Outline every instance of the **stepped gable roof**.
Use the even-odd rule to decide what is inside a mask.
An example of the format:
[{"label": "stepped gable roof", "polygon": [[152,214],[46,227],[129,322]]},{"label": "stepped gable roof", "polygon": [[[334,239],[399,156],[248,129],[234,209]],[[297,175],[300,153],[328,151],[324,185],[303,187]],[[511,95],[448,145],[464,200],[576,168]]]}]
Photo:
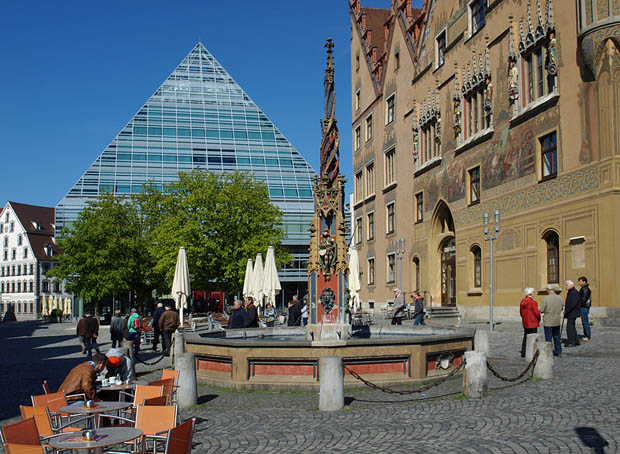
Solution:
[{"label": "stepped gable roof", "polygon": [[49,260],[53,258],[47,255],[45,249],[48,245],[52,245],[53,255],[56,256],[62,254],[62,250],[54,243],[55,228],[54,223],[55,208],[49,207],[31,205],[8,201],[26,232],[31,247],[35,256],[39,260]]}]

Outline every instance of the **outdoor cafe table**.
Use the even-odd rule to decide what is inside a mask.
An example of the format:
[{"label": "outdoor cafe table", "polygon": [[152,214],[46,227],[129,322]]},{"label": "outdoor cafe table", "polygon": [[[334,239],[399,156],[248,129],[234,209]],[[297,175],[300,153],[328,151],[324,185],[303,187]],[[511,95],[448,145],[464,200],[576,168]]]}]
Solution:
[{"label": "outdoor cafe table", "polygon": [[96,436],[103,436],[102,439],[89,441],[84,440],[72,441],[67,441],[72,438],[79,436],[80,432],[64,433],[49,439],[46,443],[53,448],[63,450],[85,450],[89,452],[101,452],[103,448],[133,440],[141,436],[143,432],[142,430],[130,427],[111,427],[109,428],[101,428],[96,430]]},{"label": "outdoor cafe table", "polygon": [[[97,421],[94,417],[95,415],[103,413],[116,412],[119,410],[133,406],[131,402],[107,401],[95,402],[93,407],[88,408],[84,401],[79,401],[60,409],[60,412],[75,415],[88,415]],[[96,428],[96,423],[92,425]]]},{"label": "outdoor cafe table", "polygon": [[137,385],[147,385],[148,383],[142,380],[132,381],[132,382],[128,384],[124,382],[118,384],[114,384],[102,385],[101,383],[97,383],[97,392],[106,391],[115,391],[119,393],[119,401],[125,401],[126,392],[135,389]]}]

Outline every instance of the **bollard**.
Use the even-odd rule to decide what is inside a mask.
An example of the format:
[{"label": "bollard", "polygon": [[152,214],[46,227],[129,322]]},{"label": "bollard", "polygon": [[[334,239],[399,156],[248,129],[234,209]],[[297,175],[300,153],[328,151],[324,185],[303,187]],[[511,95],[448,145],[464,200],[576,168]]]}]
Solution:
[{"label": "bollard", "polygon": [[544,337],[540,334],[537,333],[527,334],[526,343],[525,362],[529,363],[532,361],[534,353],[534,342],[539,341],[543,341]]},{"label": "bollard", "polygon": [[484,330],[476,330],[474,337],[474,351],[482,352],[488,355],[489,351],[488,331]]},{"label": "bollard", "polygon": [[173,335],[173,339],[174,341],[171,350],[171,354],[172,356],[171,361],[174,365],[175,358],[185,352],[184,336],[183,332],[177,330]]},{"label": "bollard", "polygon": [[319,411],[336,411],[341,410],[344,406],[344,374],[342,362],[342,358],[337,356],[326,356],[321,358],[320,369],[320,384],[319,407]]},{"label": "bollard", "polygon": [[533,376],[542,379],[549,379],[553,378],[553,353],[552,343],[538,340],[534,344],[534,350],[539,352],[538,358],[534,367]]},{"label": "bollard", "polygon": [[465,373],[463,379],[463,393],[468,397],[472,399],[478,399],[486,397],[488,389],[488,383],[486,357],[486,353],[475,351],[467,351],[465,354]]},{"label": "bollard", "polygon": [[180,408],[187,408],[197,404],[197,390],[196,377],[195,356],[191,353],[183,353],[176,356],[175,366],[175,370],[179,371],[177,394],[177,400]]},{"label": "bollard", "polygon": [[131,368],[130,375],[132,380],[136,380],[135,365],[136,361],[134,353],[133,342],[129,340],[122,340],[121,343],[121,351],[126,355],[130,357],[131,361]]}]

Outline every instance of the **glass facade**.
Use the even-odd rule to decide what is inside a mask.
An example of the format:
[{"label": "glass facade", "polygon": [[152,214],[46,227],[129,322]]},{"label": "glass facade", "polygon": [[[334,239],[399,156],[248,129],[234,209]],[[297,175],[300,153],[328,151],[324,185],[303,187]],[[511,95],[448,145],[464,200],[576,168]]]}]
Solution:
[{"label": "glass facade", "polygon": [[70,225],[88,202],[107,190],[128,196],[140,192],[143,182],[152,181],[160,187],[177,179],[177,173],[200,167],[214,172],[247,171],[267,184],[272,202],[284,211],[284,227],[288,237],[285,242],[290,248],[295,260],[279,274],[282,281],[305,283],[309,238],[308,227],[312,219],[314,208],[312,185],[316,173],[301,155],[208,51],[202,44],[198,43],[92,164],[56,207],[56,229]]}]

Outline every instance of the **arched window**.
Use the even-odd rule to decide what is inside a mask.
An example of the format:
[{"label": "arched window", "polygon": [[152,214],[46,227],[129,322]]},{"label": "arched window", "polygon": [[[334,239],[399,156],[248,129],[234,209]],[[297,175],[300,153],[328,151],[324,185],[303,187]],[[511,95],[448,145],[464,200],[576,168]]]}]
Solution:
[{"label": "arched window", "polygon": [[413,258],[414,272],[414,285],[415,283],[414,289],[418,291],[420,291],[421,284],[420,275],[420,261],[418,257]]},{"label": "arched window", "polygon": [[471,249],[471,251],[473,262],[473,284],[474,288],[482,288],[482,268],[481,253],[481,249],[478,245],[474,245]]},{"label": "arched window", "polygon": [[19,280],[17,283],[17,293],[21,293],[21,283]]},{"label": "arched window", "polygon": [[29,292],[33,292],[33,281],[29,281]]},{"label": "arched window", "polygon": [[557,233],[553,231],[549,231],[544,237],[546,244],[546,256],[547,278],[547,283],[554,283],[559,284],[560,280],[559,275],[560,275],[559,264],[559,237]]}]

